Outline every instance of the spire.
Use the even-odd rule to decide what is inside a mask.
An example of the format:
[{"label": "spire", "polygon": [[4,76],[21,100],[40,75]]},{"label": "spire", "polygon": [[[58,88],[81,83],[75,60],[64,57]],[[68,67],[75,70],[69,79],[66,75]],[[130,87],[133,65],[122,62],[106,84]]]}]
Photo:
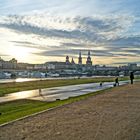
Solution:
[{"label": "spire", "polygon": [[88,57],[90,57],[90,51],[88,51]]},{"label": "spire", "polygon": [[81,57],[81,50],[79,53],[79,57]]},{"label": "spire", "polygon": [[71,64],[75,64],[74,59],[72,57]]},{"label": "spire", "polygon": [[67,64],[71,63],[69,61],[69,56],[66,56],[66,64]]},{"label": "spire", "polygon": [[81,51],[79,53],[78,64],[80,64],[81,66],[82,62]]},{"label": "spire", "polygon": [[90,55],[90,51],[88,51],[88,55],[86,63],[88,65],[92,65],[92,63]]}]

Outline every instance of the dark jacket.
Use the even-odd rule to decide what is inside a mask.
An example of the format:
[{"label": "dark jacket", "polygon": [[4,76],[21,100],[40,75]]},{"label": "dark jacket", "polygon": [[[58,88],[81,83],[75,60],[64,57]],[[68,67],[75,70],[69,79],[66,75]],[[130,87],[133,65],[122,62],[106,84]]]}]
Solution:
[{"label": "dark jacket", "polygon": [[134,75],[132,71],[130,74],[130,79],[134,79]]}]

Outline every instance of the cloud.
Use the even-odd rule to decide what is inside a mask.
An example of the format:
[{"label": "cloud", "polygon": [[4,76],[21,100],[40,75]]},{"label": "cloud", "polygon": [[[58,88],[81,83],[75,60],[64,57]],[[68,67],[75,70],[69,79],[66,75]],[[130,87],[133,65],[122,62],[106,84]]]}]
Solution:
[{"label": "cloud", "polygon": [[[80,16],[70,17],[60,17],[48,16],[44,15],[28,15],[20,16],[18,15],[4,16],[0,18],[0,28],[4,28],[8,29],[12,32],[15,32],[18,36],[23,34],[28,35],[32,35],[38,38],[41,42],[36,43],[31,40],[30,41],[24,40],[11,40],[9,41],[15,45],[32,48],[36,48],[41,51],[33,54],[42,56],[63,57],[67,55],[74,57],[78,55],[79,51],[82,51],[83,57],[87,57],[87,51],[90,50],[93,55],[99,57],[108,57],[112,58],[127,57],[133,57],[137,55],[139,57],[140,52],[139,47],[140,49],[140,35],[130,34],[131,27],[133,27],[135,22],[136,17],[128,15],[114,15],[113,17],[107,16],[98,16],[84,17]],[[51,43],[56,39],[58,43],[57,45],[49,43],[48,39],[51,39]],[[137,21],[138,24],[138,18]]]},{"label": "cloud", "polygon": [[20,46],[30,48],[35,48],[40,50],[44,50],[49,46],[46,46],[46,47],[39,44],[37,44],[32,42],[24,41],[9,41],[15,44],[15,46]]},{"label": "cloud", "polygon": [[129,16],[117,16],[113,18],[107,17],[83,17],[77,16],[73,18],[49,17],[50,16],[47,17],[43,15],[31,16],[19,16],[15,15],[13,16],[7,16],[0,20],[1,21],[0,26],[14,30],[17,32],[19,32],[27,34],[34,34],[42,36],[53,37],[61,38],[76,39],[82,39],[88,41],[96,41],[97,43],[102,42],[106,40],[117,38],[120,35],[127,30],[128,27],[133,23],[134,17]]},{"label": "cloud", "polygon": [[117,39],[113,40],[112,40],[110,44],[115,45],[113,46],[126,47],[131,46],[140,47],[140,36],[131,36],[127,37],[121,37]]},{"label": "cloud", "polygon": [[[87,58],[87,55],[89,50],[87,49],[61,49],[63,48],[49,51],[43,51],[39,53],[35,53],[36,55],[47,56],[53,56],[62,57],[66,57],[67,55],[71,57],[77,58],[79,54],[80,51],[81,53],[83,58]],[[91,54],[92,57],[97,56],[101,57],[105,56],[108,57],[112,57],[116,55],[117,56],[116,54],[111,53],[104,50],[90,50]]]}]

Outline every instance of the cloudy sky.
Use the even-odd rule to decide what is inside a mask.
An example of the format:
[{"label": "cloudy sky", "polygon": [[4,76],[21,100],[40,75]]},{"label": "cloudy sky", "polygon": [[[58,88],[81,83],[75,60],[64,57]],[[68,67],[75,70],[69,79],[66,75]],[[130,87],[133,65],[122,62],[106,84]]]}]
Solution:
[{"label": "cloudy sky", "polygon": [[14,57],[20,62],[39,63],[43,63],[47,61],[65,61],[65,56],[68,55],[73,58],[77,62],[78,53],[81,51],[83,57],[86,62],[87,51],[91,50],[92,59],[94,64],[98,64],[119,65],[126,64],[130,62],[136,62],[140,64],[140,4],[140,0],[68,0],[7,0],[0,0],[0,55],[3,59],[8,60]]}]

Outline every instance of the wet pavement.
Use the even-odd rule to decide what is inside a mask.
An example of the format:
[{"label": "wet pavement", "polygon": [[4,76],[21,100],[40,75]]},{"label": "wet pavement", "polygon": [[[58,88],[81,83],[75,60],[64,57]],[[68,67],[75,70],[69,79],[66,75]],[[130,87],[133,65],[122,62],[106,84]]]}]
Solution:
[{"label": "wet pavement", "polygon": [[[89,93],[98,91],[113,87],[114,82],[105,82],[101,85],[103,86],[100,86],[100,83],[94,83],[86,84],[74,85],[58,87],[49,88],[43,89],[33,90],[18,92],[6,95],[7,96],[1,97],[0,98],[0,103],[5,102],[17,100],[22,99],[40,100],[41,101],[54,101],[58,99],[62,100],[63,99],[68,99],[66,98],[82,95]],[[119,84],[122,85],[126,84],[129,82],[127,81],[120,81]]]}]

